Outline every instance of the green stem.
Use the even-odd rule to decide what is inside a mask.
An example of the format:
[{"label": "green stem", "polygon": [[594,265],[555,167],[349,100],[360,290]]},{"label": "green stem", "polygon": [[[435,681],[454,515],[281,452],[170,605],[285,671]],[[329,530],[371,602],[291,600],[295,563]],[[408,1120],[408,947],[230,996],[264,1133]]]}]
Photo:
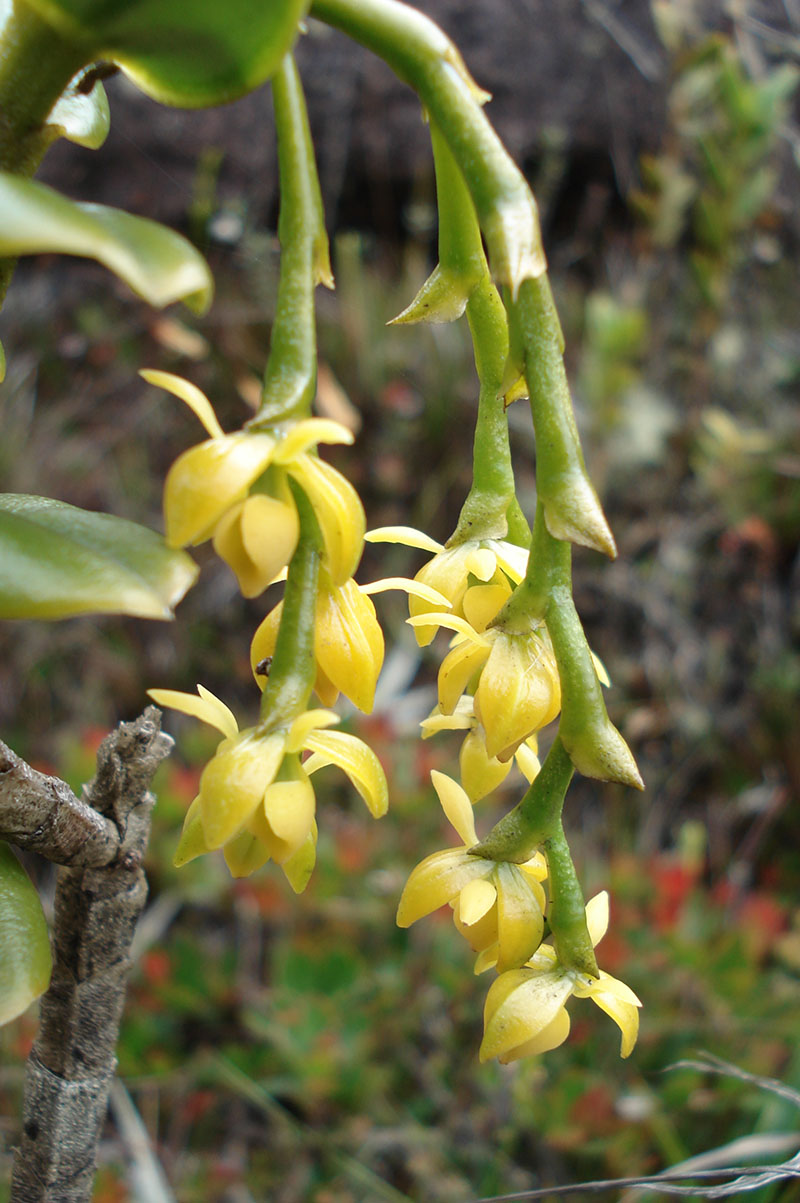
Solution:
[{"label": "green stem", "polygon": [[556,828],[543,845],[548,867],[548,879],[550,899],[548,917],[559,962],[562,966],[596,978],[600,976],[586,921],[585,902],[560,819]]},{"label": "green stem", "polygon": [[540,770],[520,803],[498,822],[483,841],[470,850],[472,854],[498,861],[523,863],[559,829],[565,796],[574,771],[572,761],[557,735]]},{"label": "green stem", "polygon": [[563,360],[561,329],[547,277],[526,280],[521,286],[516,301],[512,301],[513,319],[521,341],[536,440],[538,495],[543,504],[547,528],[556,538],[586,545],[614,557],[617,553],[614,540],[585,467]]},{"label": "green stem", "polygon": [[[84,54],[68,43],[30,7],[15,4],[4,27],[0,52],[0,170],[29,178],[35,173],[46,151],[58,135],[46,126],[46,118],[72,78],[86,62]],[[16,260],[4,259],[0,261],[0,305],[4,299]]]},{"label": "green stem", "polygon": [[538,502],[527,574],[491,625],[510,632],[527,630],[538,620],[544,620],[553,645],[561,683],[562,705],[559,735],[576,768],[585,775],[644,788],[631,752],[608,716],[595,664],[572,597],[571,546],[554,538],[547,529],[545,507]]},{"label": "green stem", "polygon": [[293,479],[289,477],[289,484],[297,507],[300,525],[300,538],[289,568],[281,618],[267,685],[262,696],[261,712],[263,728],[268,731],[290,722],[306,709],[316,676],[315,641],[316,608],[320,562],[323,548],[322,536],[313,508],[304,491]]},{"label": "green stem", "polygon": [[333,287],[318,178],[302,86],[292,55],[287,53],[272,81],[275,121],[278,139],[279,176],[281,197],[278,232],[281,249],[281,266],[275,317],[259,412],[249,424],[250,429],[267,428],[280,420],[308,416],[315,395],[317,364],[314,292],[318,282]]},{"label": "green stem", "polygon": [[481,110],[479,97],[485,99],[472,81],[455,46],[431,20],[398,0],[312,0],[310,15],[345,32],[384,59],[398,76],[413,88],[444,135],[467,182],[487,244],[494,280],[509,285],[514,295],[523,279],[542,275],[546,268],[535,201],[525,180]]}]

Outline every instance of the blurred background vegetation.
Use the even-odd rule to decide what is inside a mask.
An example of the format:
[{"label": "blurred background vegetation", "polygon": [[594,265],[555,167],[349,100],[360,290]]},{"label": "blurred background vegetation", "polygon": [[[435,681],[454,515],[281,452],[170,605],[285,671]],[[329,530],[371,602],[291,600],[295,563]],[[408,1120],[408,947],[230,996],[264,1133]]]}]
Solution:
[{"label": "blurred background vegetation", "polygon": [[[654,5],[665,63],[663,119],[625,183],[542,130],[537,154],[526,162],[540,204],[586,455],[620,546],[614,565],[587,551],[576,554],[576,600],[592,644],[611,672],[610,710],[639,758],[645,795],[579,779],[568,797],[568,826],[589,892],[612,891],[612,928],[601,949],[603,967],[627,980],[644,1000],[641,1041],[626,1063],[603,1017],[575,1004],[570,1042],[542,1059],[507,1068],[476,1062],[486,981],[471,976],[471,957],[444,914],[402,933],[393,926],[395,904],[410,867],[450,839],[429,785],[430,768],[452,769],[458,740],[417,741],[417,724],[434,702],[435,661],[410,638],[401,598],[381,600],[389,652],[374,715],[344,717],[384,760],[392,792],[390,816],[375,825],[332,773],[319,792],[321,858],[307,893],[297,900],[274,867],[232,884],[220,859],[206,858],[178,872],[169,867],[181,823],[215,739],[189,721],[168,717],[178,747],[160,776],[149,865],[151,892],[119,1055],[120,1073],[167,1177],[162,1198],[201,1203],[381,1203],[454,1203],[589,1178],[651,1172],[749,1134],[756,1161],[774,1156],[771,1134],[798,1130],[797,1109],[744,1083],[668,1066],[700,1048],[800,1089],[800,849],[796,832],[800,779],[800,469],[796,84],[800,29],[747,42],[739,25],[709,33],[678,21],[683,5]],[[160,526],[160,487],[170,462],[201,434],[189,411],[137,379],[142,365],[177,371],[203,386],[230,427],[254,404],[268,341],[278,262],[277,240],[247,196],[225,184],[225,140],[213,124],[181,195],[180,222],[209,255],[219,286],[209,317],[150,313],[92,267],[45,259],[21,265],[2,320],[10,371],[0,394],[2,489],[39,492]],[[387,329],[429,270],[436,247],[432,172],[415,169],[404,193],[382,196],[380,232],[351,227],[342,203],[333,240],[337,293],[320,296],[320,410],[359,429],[357,444],[334,455],[362,493],[370,525],[406,522],[447,538],[467,489],[476,390],[466,326]],[[212,688],[246,720],[257,712],[247,648],[271,597],[242,602],[230,572],[201,547],[202,578],[170,627],[114,619],[0,628],[0,725],[11,746],[76,786],[92,775],[96,744],[110,726],[141,711],[147,686]],[[140,1180],[142,1157],[118,1095],[97,1186],[98,1203],[162,1199]],[[23,1063],[36,1026],[33,1014],[0,1032],[0,1168],[9,1168]],[[533,512],[533,449],[529,415],[519,402],[510,411],[521,500]],[[358,579],[417,571],[411,551],[368,547]],[[788,1203],[799,1196],[791,1184],[750,1194],[757,1203]],[[499,803],[481,803],[487,826],[520,784],[511,780]]]}]

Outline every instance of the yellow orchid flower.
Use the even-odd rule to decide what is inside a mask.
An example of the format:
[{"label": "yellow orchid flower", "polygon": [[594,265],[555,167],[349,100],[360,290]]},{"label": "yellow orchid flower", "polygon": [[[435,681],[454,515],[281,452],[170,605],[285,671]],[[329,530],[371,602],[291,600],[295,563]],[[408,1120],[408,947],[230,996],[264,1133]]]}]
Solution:
[{"label": "yellow orchid flower", "polygon": [[[157,704],[194,716],[219,730],[224,738],[201,775],[200,792],[188,811],[175,861],[180,866],[205,852],[221,848],[235,877],[249,874],[270,858],[283,867],[294,889],[297,881],[308,881],[316,840],[314,792],[309,777],[328,763],[341,767],[376,818],[386,813],[389,792],[379,759],[360,739],[342,732],[329,732],[323,729],[340,721],[330,710],[312,710],[302,713],[288,727],[266,732],[253,728],[240,731],[233,713],[209,691],[198,685],[198,696],[170,690],[149,690],[149,694]],[[304,763],[299,758],[304,751],[312,753]]]},{"label": "yellow orchid flower", "polygon": [[[369,714],[373,707],[376,687],[384,656],[384,639],[370,595],[392,589],[402,589],[413,594],[420,594],[431,603],[447,605],[446,599],[429,588],[403,578],[389,578],[361,587],[352,578],[339,585],[334,584],[328,572],[322,567],[315,616],[315,643],[316,675],[314,689],[323,705],[332,707],[341,692],[360,710]],[[274,653],[283,606],[281,601],[263,620],[256,632],[251,645],[251,665],[257,681],[263,690],[267,678],[263,668]]]},{"label": "yellow orchid flower", "polygon": [[413,870],[403,891],[398,907],[397,924],[405,928],[449,902],[453,908],[456,927],[467,939],[473,950],[481,952],[475,972],[496,963],[504,970],[523,964],[538,947],[542,937],[545,898],[541,883],[547,872],[544,857],[539,853],[523,864],[497,862],[468,854],[477,843],[472,806],[466,792],[452,779],[434,769],[431,779],[445,814],[463,842],[461,847],[437,852],[426,858]]},{"label": "yellow orchid flower", "polygon": [[[459,761],[461,783],[472,803],[478,802],[499,787],[509,774],[512,766],[512,760],[501,761],[495,757],[490,757],[486,750],[485,735],[474,711],[473,698],[468,695],[461,695],[452,714],[447,715],[437,706],[427,718],[421,722],[422,738],[426,739],[442,730],[464,730],[466,734],[460,750]],[[513,759],[528,782],[532,782],[540,768],[537,737],[533,735],[519,745],[514,754]]]},{"label": "yellow orchid flower", "polygon": [[499,627],[479,632],[464,618],[445,613],[431,612],[425,616],[408,618],[408,623],[415,627],[432,622],[455,632],[457,637],[451,650],[441,664],[438,676],[439,708],[445,714],[452,714],[473,678],[480,674],[474,697],[474,711],[484,730],[487,757],[510,760],[519,745],[549,723],[559,713],[561,702],[560,680],[550,638],[543,624],[523,633],[502,631]]},{"label": "yellow orchid flower", "polygon": [[[554,947],[543,943],[526,966],[501,973],[490,989],[485,1004],[484,1024],[485,1032],[480,1052],[481,1061],[497,1056],[504,1063],[554,1049],[568,1037],[570,1024],[565,1005],[570,997],[590,998],[616,1022],[621,1032],[621,1057],[629,1057],[638,1036],[640,1000],[626,984],[602,971],[597,979],[560,965]],[[594,947],[598,944],[607,930],[609,914],[608,893],[602,892],[589,901],[586,907],[587,926]]]},{"label": "yellow orchid flower", "polygon": [[[363,507],[353,487],[333,467],[309,452],[319,443],[350,444],[354,435],[335,420],[310,418],[277,427],[272,433],[243,430],[225,435],[207,398],[196,386],[171,373],[149,370],[140,373],[150,383],[163,388],[187,402],[211,437],[180,455],[170,469],[165,482],[164,505],[167,542],[176,547],[198,544],[213,536],[215,548],[237,574],[245,596],[257,596],[280,572],[292,556],[297,540],[297,515],[286,482],[287,475],[296,479],[309,497],[322,531],[327,566],[336,584],[351,576],[361,556],[365,526]],[[271,467],[276,479],[254,494],[250,491]]]},{"label": "yellow orchid flower", "polygon": [[[419,582],[429,586],[446,597],[455,615],[469,618],[463,604],[472,577],[493,590],[492,604],[496,601],[496,607],[486,620],[491,620],[511,593],[511,587],[519,583],[525,575],[529,550],[500,539],[472,539],[452,548],[445,547],[421,532],[409,527],[394,526],[374,529],[365,536],[367,542],[395,542],[434,553],[432,559],[420,569],[415,578]],[[414,628],[419,646],[427,646],[433,639],[438,627],[421,623]],[[412,617],[420,617],[436,609],[422,599],[411,596],[408,610]]]}]

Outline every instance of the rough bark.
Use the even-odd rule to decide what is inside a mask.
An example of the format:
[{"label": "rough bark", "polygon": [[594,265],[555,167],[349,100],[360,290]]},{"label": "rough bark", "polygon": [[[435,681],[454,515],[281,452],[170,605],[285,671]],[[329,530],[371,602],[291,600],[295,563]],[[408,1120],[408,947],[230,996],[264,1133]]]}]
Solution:
[{"label": "rough bark", "polygon": [[[153,798],[148,789],[157,765],[168,753],[173,741],[160,731],[160,713],[152,707],[133,723],[123,723],[103,741],[97,755],[98,772],[85,791],[85,807],[108,822],[117,835],[116,852],[110,862],[99,866],[79,862],[71,832],[67,836],[68,862],[60,867],[55,902],[53,979],[41,1003],[40,1031],[29,1058],[26,1075],[22,1140],[15,1157],[11,1203],[87,1203],[91,1196],[97,1144],[106,1113],[108,1093],[116,1065],[115,1050],[130,964],[130,945],[148,890],[141,865],[148,838]],[[54,780],[37,774],[16,757],[3,753],[21,785],[21,797],[44,808]],[[99,825],[90,825],[90,841],[96,849],[104,842],[95,838]],[[69,808],[73,803],[60,789],[55,791]],[[55,819],[47,824],[52,832],[58,826]],[[73,805],[82,822],[86,817]]]}]

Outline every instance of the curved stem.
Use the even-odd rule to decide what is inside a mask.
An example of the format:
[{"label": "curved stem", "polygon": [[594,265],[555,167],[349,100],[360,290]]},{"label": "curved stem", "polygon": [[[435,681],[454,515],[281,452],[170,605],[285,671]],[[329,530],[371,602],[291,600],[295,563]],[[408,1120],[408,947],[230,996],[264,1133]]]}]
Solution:
[{"label": "curved stem", "polygon": [[560,819],[553,832],[544,843],[543,847],[547,861],[550,899],[548,917],[558,958],[562,966],[596,978],[600,976],[590,936],[587,928],[584,898]]},{"label": "curved stem", "polygon": [[574,771],[571,760],[560,739],[556,737],[540,770],[520,803],[495,825],[484,840],[470,850],[471,854],[482,856],[494,860],[521,863],[530,858],[557,830],[560,824],[565,795]]},{"label": "curved stem", "polygon": [[536,204],[525,180],[480,108],[480,102],[488,97],[472,81],[455,46],[431,20],[398,0],[312,0],[311,15],[339,29],[383,58],[396,73],[416,91],[426,109],[440,127],[466,179],[488,247],[493,276],[497,282],[509,285],[514,295],[523,279],[542,275],[546,268]]},{"label": "curved stem", "polygon": [[302,86],[292,55],[287,53],[272,81],[275,119],[278,141],[280,192],[279,237],[281,248],[281,266],[275,317],[259,412],[248,425],[250,429],[267,428],[279,421],[308,415],[315,394],[317,367],[314,291],[318,282],[333,286],[318,178]]},{"label": "curved stem", "polygon": [[316,675],[315,646],[315,627],[319,572],[323,543],[318,522],[307,496],[294,479],[288,479],[297,507],[300,524],[300,538],[289,568],[280,623],[267,685],[262,696],[261,709],[263,731],[269,731],[290,722],[306,709]]}]

